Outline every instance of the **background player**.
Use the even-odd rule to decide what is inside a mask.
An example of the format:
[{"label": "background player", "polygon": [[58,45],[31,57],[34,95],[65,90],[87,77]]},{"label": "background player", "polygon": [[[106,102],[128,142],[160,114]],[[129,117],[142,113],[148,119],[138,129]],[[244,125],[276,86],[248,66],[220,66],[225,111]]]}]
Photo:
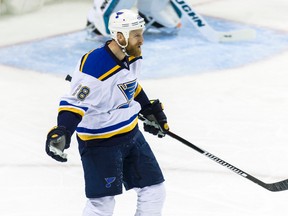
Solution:
[{"label": "background player", "polygon": [[87,20],[87,24],[86,28],[88,33],[88,38],[92,38],[98,35],[109,36],[110,32],[108,28],[108,21],[110,16],[114,11],[118,11],[119,9],[126,8],[138,10],[139,14],[145,19],[146,25],[146,30],[151,29],[156,29],[161,32],[172,34],[177,32],[181,25],[181,12],[175,7],[171,1],[167,0],[116,0],[94,0],[93,6],[88,13]]}]

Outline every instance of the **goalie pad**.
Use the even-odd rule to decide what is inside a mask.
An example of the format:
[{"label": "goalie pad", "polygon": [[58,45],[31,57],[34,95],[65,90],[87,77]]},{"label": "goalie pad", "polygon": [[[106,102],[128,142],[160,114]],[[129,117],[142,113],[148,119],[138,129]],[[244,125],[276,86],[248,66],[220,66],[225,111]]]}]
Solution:
[{"label": "goalie pad", "polygon": [[108,27],[109,18],[112,13],[121,9],[125,8],[130,9],[136,6],[141,16],[145,18],[146,24],[147,29],[152,26],[164,32],[171,33],[177,32],[181,24],[181,12],[173,6],[172,2],[168,0],[137,0],[124,0],[126,1],[113,0],[109,1],[105,0],[94,0],[93,6],[88,13],[87,18],[87,25],[86,29],[88,34],[88,39],[91,39],[95,37],[95,35],[102,35],[108,37],[110,34]]},{"label": "goalie pad", "polygon": [[181,23],[181,12],[173,6],[173,4],[168,0],[138,0],[137,7],[140,13],[144,15],[147,19],[157,23],[167,28],[176,28],[180,27]]},{"label": "goalie pad", "polygon": [[134,4],[135,6],[136,0],[124,0],[126,1],[113,0],[109,1],[105,0],[94,0],[93,6],[89,11],[87,17],[88,24],[87,25],[87,29],[88,33],[95,32],[95,28],[101,35],[105,36],[109,36],[110,34],[108,27],[109,18],[112,13],[121,9],[125,8],[129,9],[133,7]]}]

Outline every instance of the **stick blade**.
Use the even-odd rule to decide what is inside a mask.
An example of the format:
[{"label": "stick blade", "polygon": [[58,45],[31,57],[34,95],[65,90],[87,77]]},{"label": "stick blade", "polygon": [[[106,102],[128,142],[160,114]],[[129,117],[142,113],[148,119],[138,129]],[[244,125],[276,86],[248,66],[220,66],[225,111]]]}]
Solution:
[{"label": "stick blade", "polygon": [[228,32],[218,32],[219,43],[220,42],[232,42],[239,41],[252,40],[256,38],[256,31],[252,29],[239,29],[241,30],[237,30]]},{"label": "stick blade", "polygon": [[278,192],[286,190],[288,190],[288,179],[284,180],[279,182],[268,184],[266,186],[267,189],[273,192]]}]

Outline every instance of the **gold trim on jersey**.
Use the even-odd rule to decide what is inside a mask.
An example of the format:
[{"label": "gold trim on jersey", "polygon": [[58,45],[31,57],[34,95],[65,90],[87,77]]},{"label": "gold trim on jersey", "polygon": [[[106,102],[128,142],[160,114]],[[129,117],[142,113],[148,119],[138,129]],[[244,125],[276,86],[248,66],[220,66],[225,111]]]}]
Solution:
[{"label": "gold trim on jersey", "polygon": [[133,60],[134,58],[135,60],[135,56],[129,56],[128,61],[129,59],[129,62]]},{"label": "gold trim on jersey", "polygon": [[141,92],[142,88],[140,85],[141,84],[138,84],[134,94],[134,98],[138,96],[137,95]]},{"label": "gold trim on jersey", "polygon": [[69,107],[59,107],[58,110],[58,112],[64,111],[68,111],[78,114],[83,117],[85,113],[86,112],[80,109]]},{"label": "gold trim on jersey", "polygon": [[120,68],[120,67],[121,66],[117,65],[111,69],[99,77],[98,79],[102,81],[103,80],[107,77],[109,76]]},{"label": "gold trim on jersey", "polygon": [[96,49],[92,50],[85,54],[82,61],[81,60],[80,71],[83,72],[83,68],[86,61],[90,53],[94,51]]},{"label": "gold trim on jersey", "polygon": [[126,133],[133,130],[137,124],[138,122],[138,117],[137,117],[127,126],[118,130],[112,132],[108,132],[104,134],[96,134],[98,135],[92,134],[85,134],[77,133],[77,134],[81,139],[82,140],[86,141],[89,140],[98,139],[102,139],[109,138],[115,135]]}]

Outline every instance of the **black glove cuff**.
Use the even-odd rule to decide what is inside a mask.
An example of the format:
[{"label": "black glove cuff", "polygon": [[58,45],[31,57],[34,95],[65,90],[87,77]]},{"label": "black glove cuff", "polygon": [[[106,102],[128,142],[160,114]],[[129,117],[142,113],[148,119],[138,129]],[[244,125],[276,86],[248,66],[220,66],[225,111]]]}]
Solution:
[{"label": "black glove cuff", "polygon": [[162,105],[158,99],[157,100],[153,100],[150,104],[144,107],[140,112],[144,117],[146,117],[153,114],[153,116],[154,114],[156,118],[157,116],[158,115],[163,113],[164,114],[165,118],[166,118],[165,114],[163,112],[163,108]]}]

